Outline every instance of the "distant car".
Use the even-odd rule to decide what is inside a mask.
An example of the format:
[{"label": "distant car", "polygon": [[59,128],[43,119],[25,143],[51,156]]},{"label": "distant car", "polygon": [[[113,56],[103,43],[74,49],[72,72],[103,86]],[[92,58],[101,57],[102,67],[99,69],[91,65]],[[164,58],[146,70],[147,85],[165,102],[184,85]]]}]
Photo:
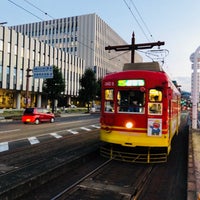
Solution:
[{"label": "distant car", "polygon": [[24,112],[22,117],[22,121],[24,124],[31,123],[39,124],[41,122],[48,122],[53,123],[55,120],[55,115],[52,113],[48,111],[50,110],[43,108],[26,108]]},{"label": "distant car", "polygon": [[76,108],[78,107],[74,105],[70,105],[71,108]]}]

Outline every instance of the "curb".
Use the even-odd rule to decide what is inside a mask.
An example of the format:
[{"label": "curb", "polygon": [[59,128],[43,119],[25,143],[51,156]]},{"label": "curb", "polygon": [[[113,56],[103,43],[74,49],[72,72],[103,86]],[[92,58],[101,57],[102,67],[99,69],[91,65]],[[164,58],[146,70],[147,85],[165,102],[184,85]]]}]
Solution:
[{"label": "curb", "polygon": [[189,136],[188,155],[188,172],[187,191],[187,200],[200,200],[200,179],[199,175],[200,171],[199,160],[199,155],[198,157],[200,150],[199,145],[195,142],[199,141],[200,137],[200,131],[194,130],[190,130],[189,132]]}]

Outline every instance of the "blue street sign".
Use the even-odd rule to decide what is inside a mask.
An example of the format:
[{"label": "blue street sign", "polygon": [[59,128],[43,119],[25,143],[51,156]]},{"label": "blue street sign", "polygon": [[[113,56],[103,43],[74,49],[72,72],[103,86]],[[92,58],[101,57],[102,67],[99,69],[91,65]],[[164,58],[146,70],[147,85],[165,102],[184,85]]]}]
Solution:
[{"label": "blue street sign", "polygon": [[34,67],[33,70],[33,77],[36,78],[41,78],[45,79],[49,78],[53,78],[53,66],[37,66],[39,67]]}]

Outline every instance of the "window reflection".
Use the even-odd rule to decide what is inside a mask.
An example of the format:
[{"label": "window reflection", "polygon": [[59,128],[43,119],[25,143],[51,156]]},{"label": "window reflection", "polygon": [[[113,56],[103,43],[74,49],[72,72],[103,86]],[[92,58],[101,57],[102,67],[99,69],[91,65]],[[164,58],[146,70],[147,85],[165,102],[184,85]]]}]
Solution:
[{"label": "window reflection", "polygon": [[105,92],[105,102],[104,109],[105,107],[104,111],[107,112],[114,112],[114,90],[112,89],[106,89]]},{"label": "window reflection", "polygon": [[148,106],[149,114],[162,114],[162,103],[149,103]]},{"label": "window reflection", "polygon": [[162,101],[162,91],[155,89],[150,89],[149,92],[149,101],[158,102],[158,101]]},{"label": "window reflection", "polygon": [[161,104],[162,98],[162,91],[155,89],[150,89],[149,92],[149,100],[150,102],[148,104],[148,114],[152,114],[161,115],[162,113],[162,102]]},{"label": "window reflection", "polygon": [[118,111],[121,112],[125,112],[140,113],[144,113],[145,96],[144,92],[142,92],[138,90],[120,90],[122,91],[118,91],[117,97],[118,101]]}]

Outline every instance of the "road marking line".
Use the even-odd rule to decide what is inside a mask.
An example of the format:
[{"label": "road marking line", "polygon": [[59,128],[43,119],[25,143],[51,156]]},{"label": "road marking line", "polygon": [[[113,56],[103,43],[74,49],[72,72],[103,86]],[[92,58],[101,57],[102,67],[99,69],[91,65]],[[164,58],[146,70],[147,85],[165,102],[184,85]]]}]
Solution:
[{"label": "road marking line", "polygon": [[69,132],[73,134],[78,134],[79,132],[71,130],[66,130]]},{"label": "road marking line", "polygon": [[28,139],[31,144],[32,145],[40,143],[40,141],[35,137],[29,137]]},{"label": "road marking line", "polygon": [[2,133],[12,132],[19,131],[22,129],[16,129],[12,130],[0,131],[0,135]]},{"label": "road marking line", "polygon": [[7,151],[9,149],[8,144],[8,142],[3,142],[1,143],[0,144],[0,152]]},{"label": "road marking line", "polygon": [[94,125],[90,125],[93,127],[99,129],[100,127],[101,126]]},{"label": "road marking line", "polygon": [[84,127],[80,127],[82,130],[91,131],[91,129]]},{"label": "road marking line", "polygon": [[56,133],[51,133],[49,134],[58,139],[64,137]]},{"label": "road marking line", "polygon": [[57,126],[69,124],[72,124],[82,122],[81,120],[77,120],[79,121],[74,121],[64,122],[60,122],[56,123]]}]

